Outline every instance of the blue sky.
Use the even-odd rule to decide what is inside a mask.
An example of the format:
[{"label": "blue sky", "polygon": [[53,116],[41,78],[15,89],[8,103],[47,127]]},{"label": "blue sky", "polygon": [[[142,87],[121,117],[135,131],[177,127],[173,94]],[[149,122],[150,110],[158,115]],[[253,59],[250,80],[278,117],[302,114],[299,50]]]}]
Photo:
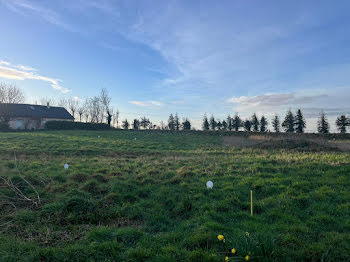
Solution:
[{"label": "blue sky", "polygon": [[97,95],[101,88],[108,88],[113,98],[113,105],[121,111],[121,118],[133,118],[144,115],[148,116],[155,122],[167,119],[170,112],[178,112],[181,117],[189,117],[198,128],[204,113],[221,118],[237,112],[243,117],[248,117],[254,112],[272,117],[276,112],[282,116],[288,108],[303,109],[308,119],[308,130],[315,129],[315,119],[323,108],[334,127],[334,116],[344,113],[350,113],[350,15],[350,1],[188,1],[78,0],[72,1],[58,0],[54,1],[0,0],[0,81],[15,84],[25,92],[28,102],[33,102],[43,97],[51,98],[72,97],[84,98]]}]

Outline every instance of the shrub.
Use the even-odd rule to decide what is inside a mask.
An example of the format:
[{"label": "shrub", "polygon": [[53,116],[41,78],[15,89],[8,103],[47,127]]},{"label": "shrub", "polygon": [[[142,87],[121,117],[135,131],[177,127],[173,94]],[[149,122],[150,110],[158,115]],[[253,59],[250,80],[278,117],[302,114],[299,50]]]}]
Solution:
[{"label": "shrub", "polygon": [[105,130],[112,129],[107,124],[101,123],[85,123],[79,122],[61,121],[49,121],[45,123],[45,128],[48,130]]},{"label": "shrub", "polygon": [[9,126],[7,122],[0,122],[0,131],[9,131]]}]

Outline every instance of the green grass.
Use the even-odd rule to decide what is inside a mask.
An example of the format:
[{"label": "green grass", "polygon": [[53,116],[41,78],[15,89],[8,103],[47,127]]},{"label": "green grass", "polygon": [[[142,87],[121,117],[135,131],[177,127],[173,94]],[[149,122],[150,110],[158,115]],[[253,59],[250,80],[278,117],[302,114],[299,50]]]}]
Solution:
[{"label": "green grass", "polygon": [[[34,189],[39,193],[41,202],[37,205],[20,199],[0,180],[0,261],[223,261],[227,254],[231,261],[241,261],[251,251],[251,261],[350,261],[350,154],[342,152],[302,152],[274,149],[235,148],[222,146],[222,137],[219,133],[185,132],[178,133],[151,131],[88,131],[63,131],[57,132],[0,133],[0,176],[11,180],[24,195],[38,202]],[[250,216],[250,190],[254,191],[254,217]],[[209,180],[214,181],[214,188],[208,191],[204,185]],[[217,240],[218,234],[225,235],[226,243]],[[229,254],[232,247],[238,251],[236,255]],[[67,162],[71,167],[65,171],[63,165]]]}]

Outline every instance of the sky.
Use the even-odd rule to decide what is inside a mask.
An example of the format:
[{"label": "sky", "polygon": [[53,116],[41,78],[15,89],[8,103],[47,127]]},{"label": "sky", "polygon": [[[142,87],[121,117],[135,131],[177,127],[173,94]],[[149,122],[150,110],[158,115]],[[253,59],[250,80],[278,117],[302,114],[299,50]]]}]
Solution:
[{"label": "sky", "polygon": [[317,118],[322,109],[326,114],[334,131],[335,116],[350,114],[350,0],[329,1],[287,1],[223,0],[219,1],[169,0],[76,0],[72,1],[60,0],[51,1],[39,0],[0,0],[0,82],[14,84],[24,91],[28,104],[44,98],[56,99],[74,97],[82,100],[99,94],[102,87],[109,90],[114,108],[119,109],[121,118],[133,119],[146,115],[154,122],[166,121],[170,113],[178,113],[181,118],[188,117],[198,129],[204,114],[222,119],[237,112],[244,120],[255,112],[260,116],[265,115],[269,120],[277,113],[282,119],[288,109],[302,109],[307,120],[307,131],[315,131]]}]

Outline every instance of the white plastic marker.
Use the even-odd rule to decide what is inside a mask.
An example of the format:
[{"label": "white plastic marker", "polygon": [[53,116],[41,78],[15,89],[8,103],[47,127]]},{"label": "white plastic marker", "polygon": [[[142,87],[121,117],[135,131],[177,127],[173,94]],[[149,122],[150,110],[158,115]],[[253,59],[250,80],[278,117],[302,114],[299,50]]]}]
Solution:
[{"label": "white plastic marker", "polygon": [[213,187],[213,182],[211,181],[207,181],[206,185],[208,189],[212,189]]},{"label": "white plastic marker", "polygon": [[66,164],[64,164],[64,168],[67,169],[69,168],[69,166],[66,162]]}]

